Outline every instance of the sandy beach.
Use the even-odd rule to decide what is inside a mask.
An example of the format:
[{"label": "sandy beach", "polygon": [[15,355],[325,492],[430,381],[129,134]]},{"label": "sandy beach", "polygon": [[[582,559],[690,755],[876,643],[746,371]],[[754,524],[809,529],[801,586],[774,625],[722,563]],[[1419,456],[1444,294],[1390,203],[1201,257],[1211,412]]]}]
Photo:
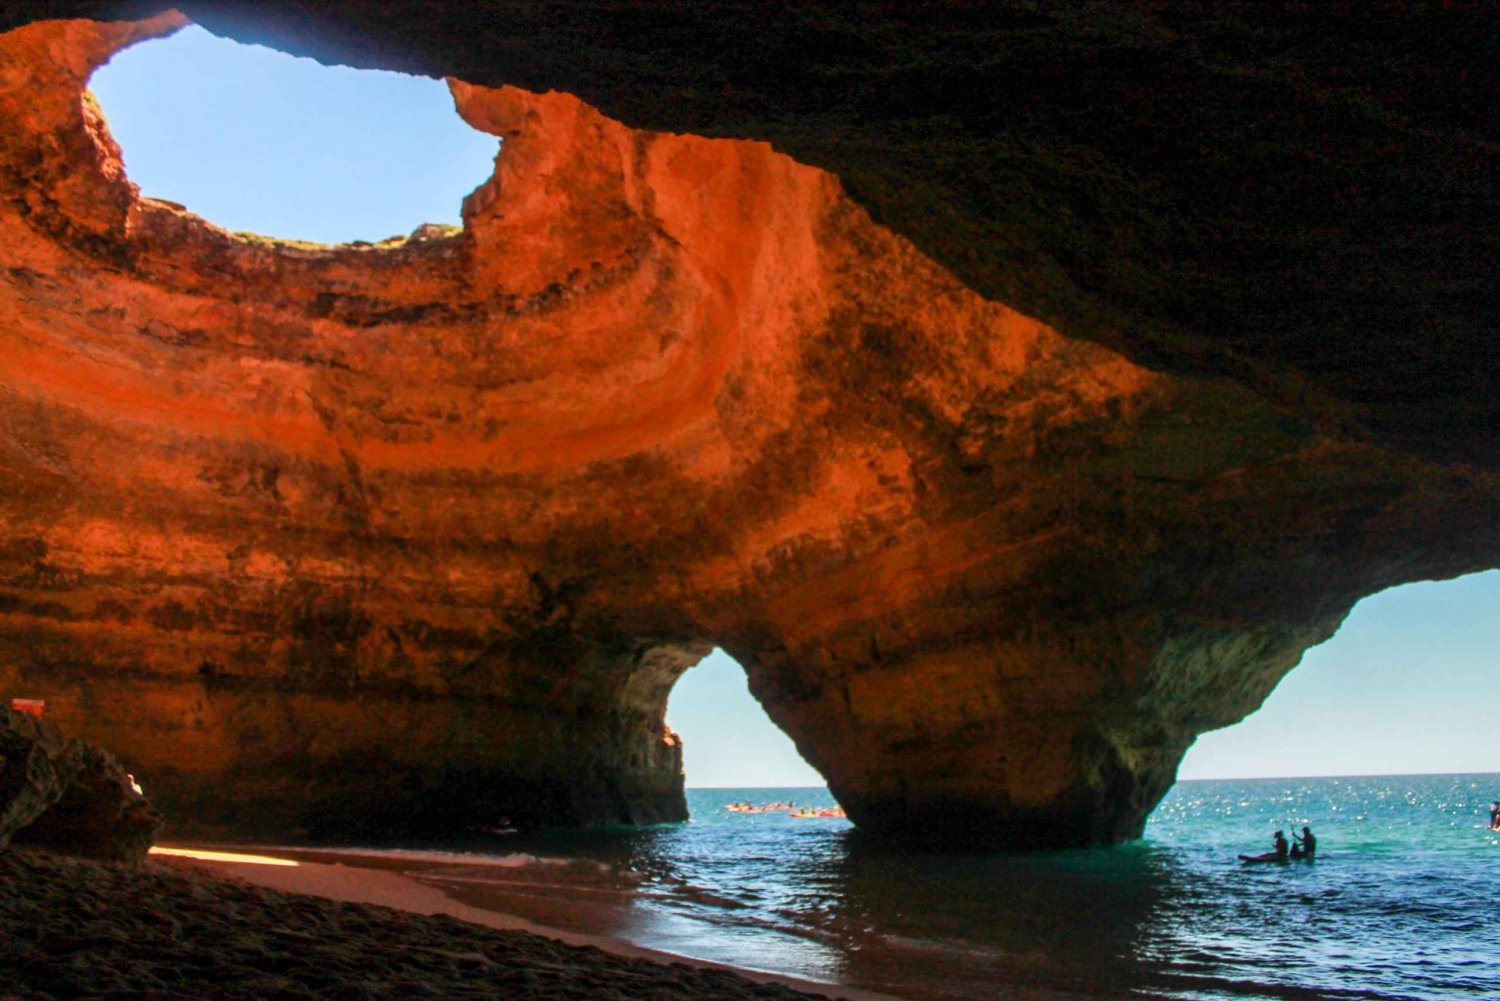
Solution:
[{"label": "sandy beach", "polygon": [[816,997],[874,1000],[870,993],[690,961],[612,940],[543,928],[521,919],[464,904],[400,872],[229,852],[158,850],[141,868],[93,863],[34,851],[0,849],[0,969],[5,971],[0,998],[382,998],[689,998],[762,999]]}]

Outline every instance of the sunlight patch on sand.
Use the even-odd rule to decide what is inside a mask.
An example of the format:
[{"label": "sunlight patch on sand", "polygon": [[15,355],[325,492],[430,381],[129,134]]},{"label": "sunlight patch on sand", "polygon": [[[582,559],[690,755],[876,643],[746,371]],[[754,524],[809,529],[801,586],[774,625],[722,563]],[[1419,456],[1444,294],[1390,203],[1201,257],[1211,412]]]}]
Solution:
[{"label": "sunlight patch on sand", "polygon": [[201,860],[275,866],[297,867],[301,864],[296,861],[259,855],[213,851],[152,847],[149,854],[192,858]]}]

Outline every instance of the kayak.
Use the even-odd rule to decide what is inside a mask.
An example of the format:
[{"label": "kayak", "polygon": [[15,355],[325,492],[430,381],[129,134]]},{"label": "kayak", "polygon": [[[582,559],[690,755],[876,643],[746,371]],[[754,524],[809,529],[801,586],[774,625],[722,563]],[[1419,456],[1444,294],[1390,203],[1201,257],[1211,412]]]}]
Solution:
[{"label": "kayak", "polygon": [[1239,860],[1245,863],[1270,863],[1274,862],[1287,863],[1295,861],[1313,861],[1309,857],[1301,855],[1278,856],[1274,851],[1254,856],[1242,854],[1238,855]]}]

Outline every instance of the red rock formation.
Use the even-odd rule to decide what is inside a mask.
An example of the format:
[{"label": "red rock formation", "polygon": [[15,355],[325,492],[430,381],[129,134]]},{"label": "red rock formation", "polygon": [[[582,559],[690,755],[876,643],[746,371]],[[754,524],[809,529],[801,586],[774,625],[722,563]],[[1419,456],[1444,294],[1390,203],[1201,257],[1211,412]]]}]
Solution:
[{"label": "red rock formation", "polygon": [[[770,141],[777,150],[836,175],[855,201],[981,294],[1163,371],[1231,377],[1299,413],[1316,402],[1321,420],[1420,456],[1496,469],[1500,461],[1500,396],[1493,388],[1493,344],[1497,321],[1493,277],[1500,269],[1500,119],[1487,96],[1500,90],[1487,6],[1372,0],[1356,5],[1304,4],[1265,18],[1245,17],[1243,4],[1021,2],[892,4],[883,0],[710,0],[674,5],[593,0],[429,0],[415,17],[411,4],[386,0],[181,0],[176,6],[213,32],[329,61],[572,94],[634,128]],[[0,30],[43,16],[135,19],[167,9],[164,0],[14,0],[0,7]]]},{"label": "red rock formation", "polygon": [[845,198],[836,179],[756,143],[632,131],[571,97],[451,83],[463,117],[505,139],[496,175],[467,201],[462,234],[392,246],[310,247],[226,233],[174,206],[137,197],[85,85],[90,71],[118,48],[181,23],[174,15],[141,25],[48,21],[0,35],[0,693],[43,694],[65,724],[122,753],[179,820],[266,831],[670,819],[682,815],[680,750],[662,717],[675,678],[717,643],[746,665],[753,691],[863,826],[1012,844],[1101,842],[1135,835],[1196,733],[1241,719],[1360,596],[1401,581],[1497,563],[1500,489],[1485,472],[1435,466],[1347,434],[1323,397],[1296,407],[1225,379],[1160,374],[978,296]]}]

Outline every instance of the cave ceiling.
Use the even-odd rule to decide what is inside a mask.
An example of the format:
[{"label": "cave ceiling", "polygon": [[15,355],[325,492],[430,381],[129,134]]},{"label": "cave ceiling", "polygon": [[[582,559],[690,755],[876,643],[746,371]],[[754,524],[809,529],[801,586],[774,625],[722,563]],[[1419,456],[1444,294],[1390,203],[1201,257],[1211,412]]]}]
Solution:
[{"label": "cave ceiling", "polygon": [[[1292,5],[1264,17],[1242,4],[940,3],[727,3],[673,4],[503,2],[410,4],[259,1],[176,4],[210,31],[327,61],[572,93],[634,128],[767,140],[782,152],[837,175],[852,199],[980,293],[1161,368],[1229,374],[1304,407],[1315,394],[1326,418],[1428,455],[1490,465],[1500,461],[1500,404],[1494,391],[1500,132],[1489,96],[1500,89],[1500,70],[1489,12],[1481,5]],[[0,28],[44,17],[138,18],[167,9],[161,3],[15,2],[0,13]]]}]

